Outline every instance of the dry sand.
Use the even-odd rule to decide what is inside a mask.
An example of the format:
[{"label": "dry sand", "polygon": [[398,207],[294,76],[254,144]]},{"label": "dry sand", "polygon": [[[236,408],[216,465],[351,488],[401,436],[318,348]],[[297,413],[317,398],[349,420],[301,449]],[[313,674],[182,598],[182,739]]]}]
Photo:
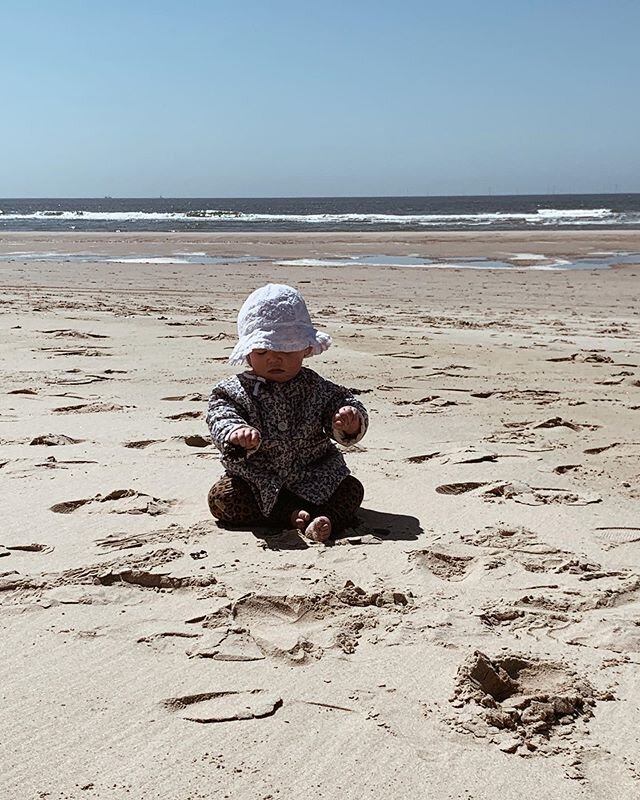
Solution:
[{"label": "dry sand", "polygon": [[[596,272],[285,268],[258,262],[233,266],[6,263],[0,257],[2,364],[0,419],[0,628],[2,632],[0,795],[8,800],[254,798],[265,800],[308,798],[636,798],[640,793],[640,266]],[[235,312],[248,291],[269,280],[292,283],[303,290],[318,326],[334,335],[335,346],[309,366],[357,390],[372,414],[369,434],[346,458],[367,489],[359,526],[335,546],[307,545],[295,535],[221,531],[207,513],[206,492],[222,471],[205,429],[203,410],[211,384],[232,372],[224,361],[234,341]],[[201,250],[281,258],[366,253],[499,256],[521,252],[565,256],[599,250],[640,250],[640,233],[555,234],[391,234],[311,236],[1,234],[0,252],[40,250],[129,254]]]}]

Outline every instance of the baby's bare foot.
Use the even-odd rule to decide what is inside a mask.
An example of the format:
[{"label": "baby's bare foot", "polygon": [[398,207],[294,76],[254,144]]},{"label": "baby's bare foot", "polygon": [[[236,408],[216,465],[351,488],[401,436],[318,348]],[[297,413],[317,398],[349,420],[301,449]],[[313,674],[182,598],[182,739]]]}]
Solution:
[{"label": "baby's bare foot", "polygon": [[331,535],[332,525],[328,517],[324,516],[319,516],[311,521],[306,528],[305,533],[306,536],[313,541],[319,542],[321,543],[327,541]]},{"label": "baby's bare foot", "polygon": [[310,513],[302,509],[298,509],[293,512],[291,516],[291,526],[303,532],[304,532],[309,524],[311,519]]}]

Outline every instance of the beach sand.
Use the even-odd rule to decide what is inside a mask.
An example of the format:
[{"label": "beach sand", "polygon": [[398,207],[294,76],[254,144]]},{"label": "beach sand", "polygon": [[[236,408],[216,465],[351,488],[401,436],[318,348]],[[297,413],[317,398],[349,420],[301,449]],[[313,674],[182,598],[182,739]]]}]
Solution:
[{"label": "beach sand", "polygon": [[[631,799],[640,791],[640,266],[582,271],[290,267],[273,261],[371,253],[503,258],[522,253],[564,258],[599,251],[640,251],[640,232],[559,232],[528,234],[0,234],[2,373],[0,389],[0,627],[2,631],[0,795],[8,800],[255,798],[261,800],[324,798],[592,798]],[[267,281],[292,283],[304,293],[317,326],[334,336],[334,348],[307,363],[322,374],[355,390],[372,415],[369,433],[346,457],[367,490],[358,526],[331,547],[309,544],[295,534],[221,530],[207,512],[206,492],[222,471],[203,422],[209,388],[233,370],[224,362],[234,342],[236,312],[247,293]],[[2,262],[10,251],[140,254],[203,251],[226,256],[248,254],[270,259],[233,265]]]}]

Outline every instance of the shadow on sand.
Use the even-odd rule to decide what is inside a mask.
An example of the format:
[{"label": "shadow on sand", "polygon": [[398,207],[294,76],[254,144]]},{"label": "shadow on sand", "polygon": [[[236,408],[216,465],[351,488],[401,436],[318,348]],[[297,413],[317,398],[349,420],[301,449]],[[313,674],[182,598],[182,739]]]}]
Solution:
[{"label": "shadow on sand", "polygon": [[358,535],[372,534],[385,540],[404,541],[414,541],[424,532],[419,520],[412,516],[381,511],[363,507],[357,511],[358,523],[352,528],[347,530],[347,534],[352,530]]},{"label": "shadow on sand", "polygon": [[[424,532],[419,520],[415,517],[362,507],[358,510],[356,521],[339,536],[338,540],[353,540],[352,544],[377,544],[387,541],[414,541]],[[217,523],[220,528],[231,530],[245,530],[251,532],[265,549],[278,550],[306,549],[311,545],[299,532],[292,530],[279,531],[265,525],[236,525]],[[335,545],[336,541],[332,539],[326,544]],[[354,541],[362,536],[362,542]]]}]

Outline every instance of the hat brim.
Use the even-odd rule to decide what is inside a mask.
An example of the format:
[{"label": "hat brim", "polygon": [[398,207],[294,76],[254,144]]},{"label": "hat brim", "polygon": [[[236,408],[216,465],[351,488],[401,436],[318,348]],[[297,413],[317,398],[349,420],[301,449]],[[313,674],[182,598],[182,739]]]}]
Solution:
[{"label": "hat brim", "polygon": [[331,336],[317,330],[311,326],[304,326],[304,330],[299,330],[295,336],[291,337],[291,332],[275,331],[256,331],[240,338],[229,357],[229,364],[236,366],[245,364],[248,356],[252,351],[264,349],[279,352],[293,352],[305,350],[310,347],[311,351],[310,355],[317,355],[325,351],[331,346],[332,340]]}]

